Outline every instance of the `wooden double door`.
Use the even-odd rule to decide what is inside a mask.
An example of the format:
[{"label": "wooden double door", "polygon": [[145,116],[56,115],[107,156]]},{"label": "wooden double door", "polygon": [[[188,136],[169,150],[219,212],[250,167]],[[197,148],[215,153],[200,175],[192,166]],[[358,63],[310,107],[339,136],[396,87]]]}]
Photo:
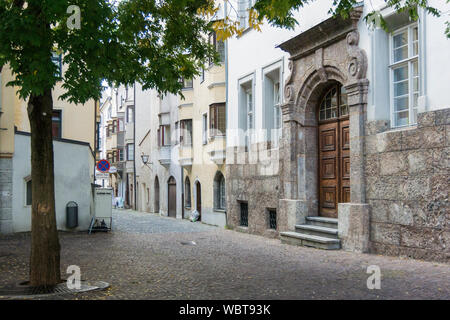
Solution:
[{"label": "wooden double door", "polygon": [[350,202],[350,133],[348,113],[348,109],[346,103],[346,96],[341,87],[338,85],[331,90],[330,95],[324,97],[320,109],[318,134],[319,138],[319,216],[337,218],[338,214],[338,203]]}]

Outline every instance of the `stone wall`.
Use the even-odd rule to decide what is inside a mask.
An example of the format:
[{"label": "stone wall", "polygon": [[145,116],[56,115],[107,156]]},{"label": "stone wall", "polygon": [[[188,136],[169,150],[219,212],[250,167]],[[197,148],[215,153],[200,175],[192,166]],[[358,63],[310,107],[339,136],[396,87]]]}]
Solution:
[{"label": "stone wall", "polygon": [[12,158],[0,158],[0,234],[5,234],[13,232],[12,215]]},{"label": "stone wall", "polygon": [[[277,237],[279,231],[286,230],[287,222],[278,214],[279,186],[279,178],[277,170],[278,166],[278,149],[269,150],[267,154],[263,156],[257,152],[257,148],[261,147],[262,144],[252,146],[250,152],[246,152],[243,148],[236,147],[227,149],[227,164],[225,168],[227,197],[227,225],[232,228],[239,231],[263,235],[269,237]],[[240,227],[240,202],[248,202],[248,227]],[[277,210],[277,230],[269,229],[268,214],[268,208]],[[266,156],[270,157],[271,161],[267,161]]]},{"label": "stone wall", "polygon": [[411,257],[417,259],[431,260],[448,262],[450,258],[450,210],[449,202],[450,180],[450,108],[442,110],[418,114],[418,126],[388,131],[389,123],[381,121],[367,123],[365,155],[366,197],[371,207],[370,240],[370,252],[380,254]]}]

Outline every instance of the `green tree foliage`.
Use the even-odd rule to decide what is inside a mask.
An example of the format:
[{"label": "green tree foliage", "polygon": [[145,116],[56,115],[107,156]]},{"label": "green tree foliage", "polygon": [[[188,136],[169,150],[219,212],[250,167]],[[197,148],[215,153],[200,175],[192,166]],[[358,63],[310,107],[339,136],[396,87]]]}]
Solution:
[{"label": "green tree foliage", "polygon": [[[202,64],[210,56],[215,56],[214,49],[208,45],[203,36],[211,30],[210,24],[201,15],[197,14],[198,10],[209,7],[211,3],[206,0],[124,0],[117,3],[105,0],[31,0],[27,1],[9,0],[0,0],[0,67],[8,63],[15,75],[15,80],[9,84],[17,86],[21,97],[27,99],[31,94],[42,95],[45,89],[53,88],[60,79],[56,73],[57,69],[51,58],[52,50],[62,54],[64,63],[67,68],[63,74],[64,95],[59,98],[78,103],[84,103],[90,99],[99,99],[101,91],[101,83],[102,79],[119,84],[130,84],[136,81],[142,82],[145,88],[155,88],[163,92],[178,92],[181,88],[180,77],[189,78],[197,74]],[[81,29],[69,29],[66,23],[71,14],[66,12],[69,5],[78,5],[81,10]]]},{"label": "green tree foliage", "polygon": [[[294,17],[294,12],[302,9],[305,5],[321,0],[256,0],[254,6],[250,8],[249,21],[249,25],[255,29],[260,30],[260,26],[264,20],[268,21],[270,25],[290,29],[292,29],[300,23]],[[436,8],[429,6],[429,0],[384,0],[387,6],[395,9],[397,13],[407,12],[413,21],[419,20],[418,9],[422,8],[428,13],[434,16],[440,16],[442,13]],[[240,24],[231,17],[227,17],[224,21],[221,21],[214,24],[214,28],[218,31],[223,40],[235,35],[241,35],[243,30],[235,26]],[[362,2],[362,0],[333,0],[332,7],[328,9],[328,13],[336,16],[338,15],[346,19],[355,6]],[[364,18],[368,25],[378,24],[387,31],[390,31],[385,21],[378,11],[370,11]],[[447,21],[447,26],[446,35],[450,38],[450,25]],[[235,1],[231,0],[226,0],[232,8]]]}]

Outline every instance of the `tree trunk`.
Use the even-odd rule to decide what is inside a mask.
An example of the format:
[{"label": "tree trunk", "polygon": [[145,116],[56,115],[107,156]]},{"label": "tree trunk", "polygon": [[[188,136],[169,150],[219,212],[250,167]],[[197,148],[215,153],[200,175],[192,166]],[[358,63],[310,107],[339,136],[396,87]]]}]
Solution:
[{"label": "tree trunk", "polygon": [[28,104],[28,113],[31,129],[31,167],[32,189],[32,216],[31,239],[30,278],[30,284],[33,286],[51,286],[61,282],[60,269],[60,247],[56,223],[54,185],[54,163],[53,148],[52,125],[52,115],[53,105],[51,89],[47,89],[42,96],[31,95]]}]

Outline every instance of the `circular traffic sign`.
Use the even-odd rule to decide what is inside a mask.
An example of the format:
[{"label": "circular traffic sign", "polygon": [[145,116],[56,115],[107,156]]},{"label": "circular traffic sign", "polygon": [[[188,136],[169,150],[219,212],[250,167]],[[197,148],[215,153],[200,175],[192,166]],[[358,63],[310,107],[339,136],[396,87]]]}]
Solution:
[{"label": "circular traffic sign", "polygon": [[97,165],[97,169],[102,172],[108,172],[110,168],[110,163],[106,160],[101,160],[99,161],[98,161]]}]

